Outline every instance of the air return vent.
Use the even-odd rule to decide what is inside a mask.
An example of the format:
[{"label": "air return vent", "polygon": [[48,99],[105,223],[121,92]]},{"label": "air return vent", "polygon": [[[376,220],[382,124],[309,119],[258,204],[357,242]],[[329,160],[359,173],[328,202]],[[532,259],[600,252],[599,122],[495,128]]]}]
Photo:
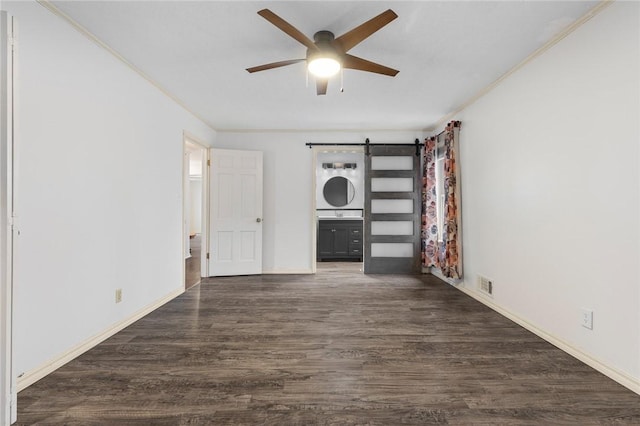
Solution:
[{"label": "air return vent", "polygon": [[493,294],[493,284],[492,280],[484,276],[478,275],[478,287],[480,291],[486,294],[491,295]]}]

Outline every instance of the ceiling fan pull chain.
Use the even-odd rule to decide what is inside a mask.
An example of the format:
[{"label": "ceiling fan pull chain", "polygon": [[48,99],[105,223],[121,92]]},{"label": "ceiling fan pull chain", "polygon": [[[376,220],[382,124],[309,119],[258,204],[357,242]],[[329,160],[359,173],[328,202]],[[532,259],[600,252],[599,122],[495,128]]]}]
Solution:
[{"label": "ceiling fan pull chain", "polygon": [[344,91],[344,68],[341,68],[341,84],[340,93],[343,93]]}]

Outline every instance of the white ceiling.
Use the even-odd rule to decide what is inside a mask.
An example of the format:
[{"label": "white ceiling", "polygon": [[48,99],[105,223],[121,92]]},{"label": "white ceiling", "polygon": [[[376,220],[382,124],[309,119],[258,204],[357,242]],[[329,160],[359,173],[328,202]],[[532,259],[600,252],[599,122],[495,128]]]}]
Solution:
[{"label": "white ceiling", "polygon": [[[217,130],[373,130],[382,129],[419,130],[431,127],[509,70],[596,5],[598,1],[386,1],[161,1],[53,1],[54,5],[75,20],[137,67]],[[283,60],[305,57],[306,48],[255,13],[267,7],[311,38],[316,31],[326,29],[338,36],[391,7],[399,17],[354,48],[349,53],[401,70],[395,78],[352,70],[344,71],[344,92],[340,93],[340,76],[332,78],[326,96],[316,96],[312,77],[307,87],[304,63],[253,74],[244,71],[247,67]]]}]

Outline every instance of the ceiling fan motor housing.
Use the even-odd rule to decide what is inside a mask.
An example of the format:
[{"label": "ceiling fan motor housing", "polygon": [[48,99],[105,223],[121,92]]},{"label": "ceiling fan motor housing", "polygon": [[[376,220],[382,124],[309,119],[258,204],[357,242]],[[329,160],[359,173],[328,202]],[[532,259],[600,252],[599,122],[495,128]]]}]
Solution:
[{"label": "ceiling fan motor housing", "polygon": [[327,42],[331,44],[335,38],[334,34],[331,32],[326,30],[322,30],[317,32],[314,34],[314,41],[316,44],[320,43]]},{"label": "ceiling fan motor housing", "polygon": [[336,46],[334,34],[329,31],[324,30],[314,33],[314,39],[315,45],[317,49],[307,49],[307,60],[310,61],[319,57],[330,57],[342,63],[341,58],[343,52],[339,52]]}]

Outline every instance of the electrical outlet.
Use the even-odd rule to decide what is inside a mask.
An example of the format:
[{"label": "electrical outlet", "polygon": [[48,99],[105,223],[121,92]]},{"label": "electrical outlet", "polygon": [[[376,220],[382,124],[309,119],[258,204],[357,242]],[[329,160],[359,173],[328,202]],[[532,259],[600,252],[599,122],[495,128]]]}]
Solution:
[{"label": "electrical outlet", "polygon": [[484,293],[491,295],[493,294],[493,282],[489,278],[479,275],[478,276],[478,288]]},{"label": "electrical outlet", "polygon": [[115,294],[115,303],[120,303],[122,300],[122,289],[116,289]]},{"label": "electrical outlet", "polygon": [[592,330],[593,328],[593,311],[589,309],[583,308],[581,310],[581,325],[586,328]]}]

